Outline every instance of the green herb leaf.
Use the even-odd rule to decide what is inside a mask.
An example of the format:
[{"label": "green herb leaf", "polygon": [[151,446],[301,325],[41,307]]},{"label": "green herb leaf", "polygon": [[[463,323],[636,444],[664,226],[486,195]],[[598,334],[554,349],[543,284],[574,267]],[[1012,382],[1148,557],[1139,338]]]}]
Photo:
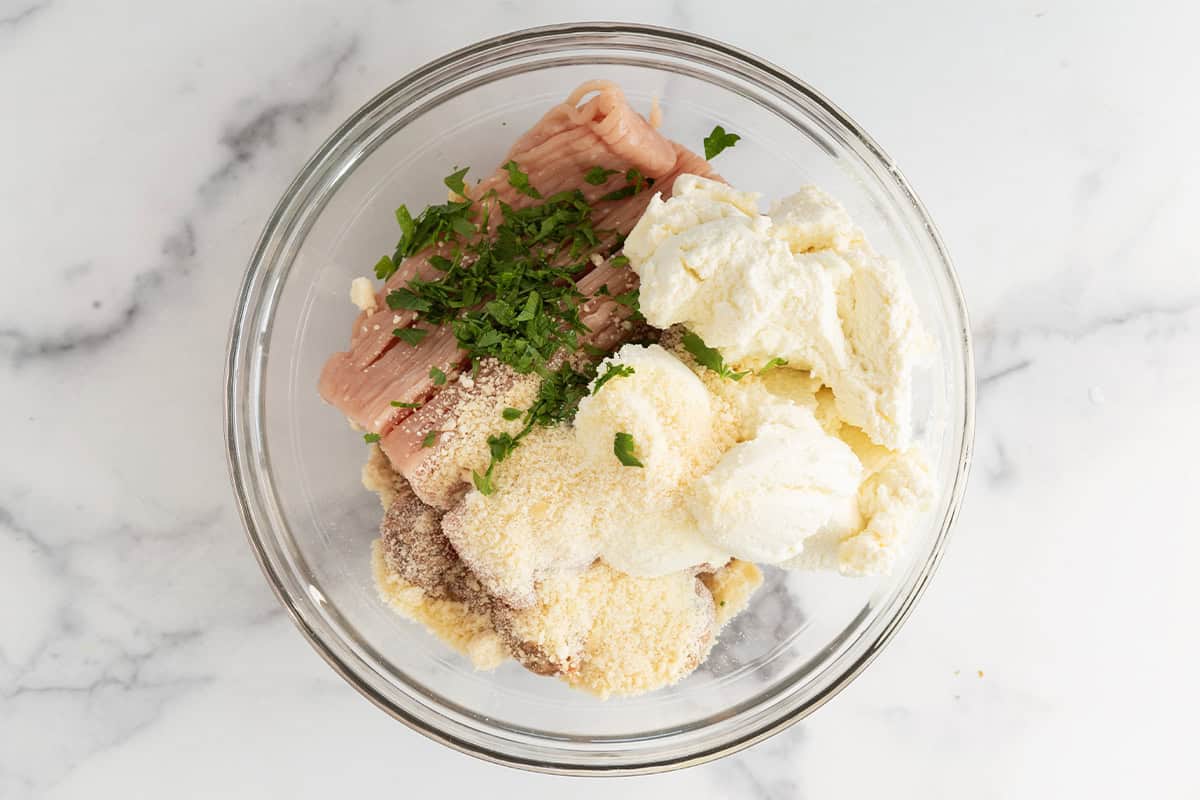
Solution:
[{"label": "green herb leaf", "polygon": [[541,199],[542,195],[536,188],[531,185],[528,174],[521,170],[517,162],[510,160],[503,167],[508,173],[508,184],[522,194],[535,199]]},{"label": "green herb leaf", "polygon": [[616,377],[626,377],[635,373],[635,369],[631,366],[619,364],[610,364],[607,368],[606,372],[597,379],[592,388],[591,394],[595,395],[604,384]]},{"label": "green herb leaf", "polygon": [[779,366],[784,366],[788,364],[788,360],[781,357],[774,357],[769,360],[758,370],[757,374],[760,376]]},{"label": "green herb leaf", "polygon": [[471,236],[478,232],[478,227],[464,216],[454,216],[450,221],[450,226],[453,231],[461,236]]},{"label": "green herb leaf", "polygon": [[435,366],[430,367],[429,376],[435,386],[441,386],[446,383],[447,377],[443,371]]},{"label": "green herb leaf", "polygon": [[474,470],[472,472],[473,482],[477,490],[483,495],[488,496],[492,495],[495,491],[495,487],[491,479],[491,468],[484,474]]},{"label": "green herb leaf", "polygon": [[640,305],[640,296],[639,289],[635,288],[614,296],[613,297],[614,301],[633,309],[638,310]]},{"label": "green herb leaf", "polygon": [[397,221],[400,227],[403,238],[410,238],[415,235],[416,227],[416,223],[405,205],[402,204],[397,208],[395,213]]},{"label": "green herb leaf", "polygon": [[435,430],[429,430],[422,439],[422,448],[430,448],[435,444],[439,432]]},{"label": "green herb leaf", "polygon": [[393,310],[406,309],[416,311],[429,311],[432,303],[427,299],[420,297],[408,288],[401,288],[388,293],[386,300],[388,307]]},{"label": "green herb leaf", "polygon": [[640,311],[640,296],[639,289],[635,288],[614,296],[614,301],[629,308],[633,311],[633,318],[635,321],[643,318]]},{"label": "green herb leaf", "polygon": [[606,201],[617,200],[632,196],[639,192],[643,189],[653,185],[653,180],[645,178],[636,168],[631,168],[625,173],[626,181],[626,186],[603,195],[600,199]]},{"label": "green herb leaf", "polygon": [[541,307],[541,298],[538,292],[535,291],[530,293],[520,314],[516,316],[515,321],[520,322],[533,320],[537,315]]},{"label": "green herb leaf", "polygon": [[710,134],[703,139],[705,155],[706,160],[710,160],[727,148],[732,147],[740,140],[741,136],[731,133],[727,133],[722,126],[715,126]]},{"label": "green herb leaf", "polygon": [[603,201],[611,201],[618,200],[633,196],[636,192],[635,186],[626,184],[628,185],[603,195],[599,199]]},{"label": "green herb leaf", "polygon": [[515,420],[521,416],[523,412],[519,409],[511,407],[507,407],[502,412],[503,419],[510,421]]},{"label": "green herb leaf", "polygon": [[376,264],[374,270],[377,279],[381,280],[385,280],[395,273],[397,266],[390,256],[384,255]]},{"label": "green herb leaf", "polygon": [[606,182],[610,175],[618,173],[620,170],[608,169],[599,166],[595,166],[586,171],[584,180],[591,185],[600,185]]},{"label": "green herb leaf", "polygon": [[463,168],[444,178],[444,183],[448,188],[459,196],[466,197],[465,184],[464,178],[470,168]]},{"label": "green herb leaf", "polygon": [[[416,311],[420,320],[432,326],[449,325],[458,342],[474,362],[490,356],[522,373],[541,371],[558,351],[578,349],[578,337],[587,330],[580,318],[579,307],[583,300],[574,280],[583,264],[569,262],[599,244],[600,238],[590,223],[590,206],[578,190],[558,193],[535,205],[518,209],[496,200],[502,219],[488,237],[471,237],[452,261],[439,254],[430,257],[430,264],[443,273],[433,280],[413,279],[389,303],[396,307]],[[439,236],[455,235],[453,225]],[[424,235],[420,225],[416,239]]]},{"label": "green herb leaf", "polygon": [[410,328],[401,329],[399,328],[393,330],[393,336],[399,338],[407,344],[415,348],[430,332],[428,329],[414,328]]},{"label": "green herb leaf", "polygon": [[363,436],[364,442],[369,444],[378,442],[381,438],[380,434],[376,433],[365,433]]},{"label": "green herb leaf", "polygon": [[623,432],[616,432],[614,439],[614,453],[622,465],[629,467],[643,467],[642,462],[635,457],[634,452],[636,446],[633,438],[630,434]]},{"label": "green herb leaf", "polygon": [[403,205],[397,211],[397,220],[401,223],[402,235],[393,256],[393,261],[398,264],[404,259],[432,245],[439,244],[449,241],[453,235],[471,235],[476,229],[469,219],[472,205],[470,201],[461,201],[429,206],[414,220]]},{"label": "green herb leaf", "polygon": [[418,409],[422,407],[421,403],[395,401],[391,401],[390,404],[393,407],[411,409]]},{"label": "green herb leaf", "polygon": [[517,445],[517,441],[509,433],[500,433],[488,437],[487,442],[489,446],[490,453],[493,464],[502,462],[508,457]]},{"label": "green herb leaf", "polygon": [[617,267],[627,266],[630,262],[627,256],[622,255],[618,255],[611,258],[609,262],[612,266]]},{"label": "green herb leaf", "polygon": [[699,364],[715,372],[723,378],[739,381],[750,371],[734,372],[727,366],[718,350],[708,347],[699,336],[689,330],[684,335],[682,341],[685,348]]}]

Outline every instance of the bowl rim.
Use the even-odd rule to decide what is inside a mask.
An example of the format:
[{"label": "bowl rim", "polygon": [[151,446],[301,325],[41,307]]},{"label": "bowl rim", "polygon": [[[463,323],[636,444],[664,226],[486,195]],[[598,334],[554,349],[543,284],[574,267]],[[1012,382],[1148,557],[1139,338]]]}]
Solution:
[{"label": "bowl rim", "polygon": [[[237,299],[229,333],[225,363],[224,424],[227,464],[240,518],[255,556],[274,594],[300,632],[323,660],[361,695],[407,727],[458,751],[492,763],[538,772],[563,775],[632,775],[656,773],[701,764],[742,750],[785,729],[817,710],[851,683],[881,652],[911,613],[941,561],[949,535],[959,515],[969,473],[974,439],[975,385],[972,341],[965,298],[950,256],[928,212],[894,162],[858,124],[817,90],[782,68],[732,45],[704,36],[671,28],[634,23],[597,21],[529,27],[481,40],[421,65],[385,88],[355,111],[319,147],[288,186],[272,212],[249,261]],[[247,433],[241,392],[258,393],[258,383],[248,382],[243,347],[254,332],[251,302],[264,279],[263,268],[279,245],[279,235],[294,226],[296,212],[306,207],[301,191],[344,145],[347,135],[396,97],[444,70],[517,45],[575,38],[581,35],[636,36],[700,50],[715,58],[733,61],[804,96],[840,125],[880,163],[887,165],[889,177],[922,224],[942,267],[963,347],[964,402],[958,465],[944,516],[925,563],[890,618],[864,650],[814,698],[746,734],[692,752],[633,763],[540,760],[474,744],[442,730],[394,704],[363,679],[338,655],[306,620],[281,579],[261,537],[252,500],[254,478],[248,476],[253,440]],[[606,43],[592,40],[587,45],[603,49]]]}]

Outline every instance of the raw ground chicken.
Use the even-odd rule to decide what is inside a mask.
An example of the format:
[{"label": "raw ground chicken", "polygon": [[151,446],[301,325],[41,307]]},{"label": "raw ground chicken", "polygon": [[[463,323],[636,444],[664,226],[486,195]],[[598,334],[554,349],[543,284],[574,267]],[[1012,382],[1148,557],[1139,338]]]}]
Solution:
[{"label": "raw ground chicken", "polygon": [[[530,592],[515,596],[475,575],[443,532],[443,517],[457,514],[473,472],[488,467],[488,436],[504,432],[515,435],[523,422],[501,418],[503,408],[527,408],[537,393],[539,379],[487,358],[472,376],[467,357],[448,328],[434,329],[415,346],[400,343],[391,331],[419,324],[413,312],[388,309],[384,297],[414,278],[437,278],[429,258],[449,252],[443,244],[406,258],[373,299],[358,283],[352,293],[362,312],[353,327],[350,350],[332,356],[321,375],[320,394],[360,428],[381,438],[363,469],[363,484],[377,493],[386,513],[370,557],[380,596],[397,612],[421,624],[481,669],[491,669],[510,657],[539,674],[556,675],[573,686],[601,696],[640,693],[674,683],[693,671],[708,655],[722,626],[745,606],[762,577],[755,565],[737,561],[652,577],[632,577],[609,567],[584,548],[542,569]],[[599,81],[584,84],[515,143],[504,160],[517,162],[543,197],[578,188],[592,206],[594,226],[625,234],[636,223],[654,192],[642,191],[612,201],[601,198],[625,186],[627,170],[636,169],[667,197],[676,176],[687,173],[716,177],[705,160],[665,138],[629,106],[617,86]],[[582,339],[595,350],[607,352],[646,330],[628,322],[630,310],[612,298],[638,285],[636,275],[600,249],[575,281],[587,300],[580,312],[590,331]],[[509,185],[507,170],[501,169],[465,192],[480,203],[489,191],[518,210],[537,202]],[[584,173],[598,166],[613,171],[600,185],[585,182]],[[433,380],[431,365],[446,373],[444,386]],[[459,544],[474,532],[458,529]],[[395,403],[422,404],[413,410]]]}]

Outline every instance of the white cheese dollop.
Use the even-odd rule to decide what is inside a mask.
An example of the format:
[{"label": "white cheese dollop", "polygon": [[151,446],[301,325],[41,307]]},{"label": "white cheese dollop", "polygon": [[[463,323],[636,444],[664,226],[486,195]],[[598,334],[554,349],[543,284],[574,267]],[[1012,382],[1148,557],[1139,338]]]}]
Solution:
[{"label": "white cheese dollop", "polygon": [[660,329],[682,322],[732,363],[754,367],[776,357],[786,358],[793,368],[808,369],[834,392],[841,417],[866,431],[872,440],[893,449],[907,447],[912,435],[912,372],[929,348],[909,289],[897,265],[870,250],[842,207],[813,186],[777,203],[769,216],[758,213],[757,196],[693,174],[677,178],[670,201],[655,197],[626,240],[624,251],[641,280],[640,307],[649,322]]},{"label": "white cheese dollop", "polygon": [[789,569],[835,570],[846,576],[867,576],[891,573],[904,552],[910,532],[916,527],[918,515],[930,505],[934,488],[926,458],[918,448],[895,453],[868,442],[860,432],[849,430],[842,432],[864,464],[864,478],[855,497],[855,517],[830,526],[807,542],[803,551],[782,565]]},{"label": "white cheese dollop", "polygon": [[824,431],[809,408],[791,404],[777,404],[759,411],[761,421],[753,438],[731,447],[712,470],[693,484],[686,503],[703,535],[716,547],[744,560],[775,564],[794,557],[804,549],[804,541],[852,510],[862,476],[862,465],[847,445]]}]

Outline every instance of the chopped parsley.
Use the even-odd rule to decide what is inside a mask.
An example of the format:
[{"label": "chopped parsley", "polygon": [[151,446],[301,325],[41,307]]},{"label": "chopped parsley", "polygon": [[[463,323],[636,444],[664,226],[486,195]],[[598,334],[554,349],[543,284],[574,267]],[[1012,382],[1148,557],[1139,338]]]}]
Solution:
[{"label": "chopped parsley", "polygon": [[395,401],[391,401],[390,404],[393,407],[409,409],[419,409],[423,406],[421,403],[407,402]]},{"label": "chopped parsley", "polygon": [[[620,250],[624,238],[611,231],[594,228],[590,204],[580,190],[562,191],[544,198],[514,160],[503,165],[513,189],[539,202],[516,209],[491,192],[476,200],[466,199],[428,207],[414,218],[403,205],[395,212],[402,236],[390,261],[381,259],[376,272],[393,275],[403,259],[426,250],[429,264],[437,273],[429,278],[414,278],[386,294],[388,308],[412,312],[421,327],[398,328],[392,333],[414,347],[434,328],[446,326],[477,370],[482,358],[493,358],[521,373],[541,376],[537,398],[528,409],[505,408],[501,414],[506,421],[524,420],[516,434],[498,433],[488,438],[490,462],[486,470],[473,472],[474,485],[483,495],[495,492],[494,471],[535,427],[554,425],[571,420],[594,379],[597,387],[632,368],[612,368],[598,380],[596,366],[573,367],[570,362],[552,368],[562,354],[583,350],[594,357],[604,354],[580,340],[589,330],[580,318],[580,307],[587,298],[577,289],[576,278],[590,267],[589,253]],[[628,169],[620,197],[631,196],[653,184],[636,169]],[[620,171],[598,167],[586,171],[585,181],[598,186]],[[465,198],[465,168],[445,178],[446,187]],[[637,312],[637,290],[613,298]],[[446,384],[447,374],[432,366],[428,374],[436,387]],[[431,447],[437,432],[429,432],[423,445]],[[620,255],[612,262],[620,267],[629,261]]]},{"label": "chopped parsley", "polygon": [[735,372],[727,366],[718,350],[708,347],[699,336],[689,330],[684,335],[682,341],[685,348],[699,364],[715,372],[723,378],[739,381],[749,373],[749,371]]},{"label": "chopped parsley", "polygon": [[410,346],[415,347],[431,332],[427,329],[413,328],[398,329],[398,328],[393,330],[393,335],[400,339]]},{"label": "chopped parsley", "polygon": [[488,469],[485,473],[481,473],[476,470],[472,470],[472,476],[473,482],[477,490],[482,494],[486,496],[492,495],[496,489],[491,479],[492,469],[492,465]]},{"label": "chopped parsley", "polygon": [[619,364],[610,364],[604,374],[597,378],[592,388],[592,395],[596,394],[605,383],[616,377],[626,377],[635,373],[635,369],[631,366]]},{"label": "chopped parsley", "polygon": [[404,259],[432,245],[442,244],[462,236],[471,236],[477,232],[477,227],[470,219],[471,200],[428,206],[417,218],[413,219],[404,205],[397,209],[396,215],[401,227],[402,235],[391,259],[397,264]]},{"label": "chopped parsley", "polygon": [[614,296],[613,300],[620,304],[625,306],[632,310],[631,319],[637,323],[645,319],[640,310],[640,296],[639,289],[635,288]]},{"label": "chopped parsley", "polygon": [[391,256],[385,255],[376,263],[374,271],[378,280],[385,280],[395,273],[397,265],[393,260]]},{"label": "chopped parsley", "polygon": [[625,173],[626,185],[621,188],[608,193],[602,196],[599,200],[608,201],[623,199],[632,196],[646,188],[653,185],[654,181],[646,178],[635,168],[631,168]]},{"label": "chopped parsley", "polygon": [[620,170],[602,168],[598,166],[589,169],[585,174],[585,180],[588,184],[597,186],[605,183],[610,175],[617,174]]},{"label": "chopped parsley", "polygon": [[463,168],[444,178],[444,184],[452,191],[460,197],[466,197],[466,191],[464,178],[470,168]]},{"label": "chopped parsley", "polygon": [[422,447],[427,448],[432,447],[435,443],[439,432],[435,430],[429,430],[422,439]]},{"label": "chopped parsley", "polygon": [[635,288],[614,296],[613,297],[614,301],[631,309],[636,312],[640,312],[640,295],[639,290]]},{"label": "chopped parsley", "polygon": [[518,442],[509,434],[505,432],[504,433],[496,434],[489,436],[487,440],[492,461],[493,464],[502,462],[510,455]]},{"label": "chopped parsley", "polygon": [[386,302],[389,308],[393,310],[399,310],[403,309],[417,311],[423,311],[428,310],[429,305],[428,301],[415,295],[405,287],[388,293],[386,297]]},{"label": "chopped parsley", "polygon": [[449,325],[459,344],[473,360],[490,356],[524,374],[534,372],[545,375],[547,362],[560,350],[573,351],[579,348],[579,336],[588,330],[580,319],[578,306],[585,300],[574,283],[575,276],[589,265],[583,254],[600,245],[600,233],[593,228],[590,217],[591,209],[580,191],[555,193],[538,205],[517,209],[498,201],[502,219],[493,236],[471,241],[452,259],[441,256],[430,257],[430,263],[443,273],[434,280],[412,279],[405,286],[387,294],[388,307],[414,311],[421,320],[433,326]]},{"label": "chopped parsley", "polygon": [[517,162],[510,160],[503,167],[508,173],[508,184],[522,194],[535,199],[541,199],[542,195],[536,188],[531,185],[528,174],[521,170]]},{"label": "chopped parsley", "polygon": [[406,239],[410,239],[416,235],[416,223],[405,205],[401,204],[396,210],[395,215],[398,223],[401,229],[401,243]]},{"label": "chopped parsley", "polygon": [[621,188],[605,194],[599,199],[603,201],[611,201],[618,200],[630,197],[634,195],[635,191],[632,185],[627,185]]},{"label": "chopped parsley", "polygon": [[778,357],[773,357],[766,362],[757,372],[758,375],[762,375],[775,368],[781,366],[785,366],[789,363],[786,358]]},{"label": "chopped parsley", "polygon": [[[401,231],[401,236],[392,256],[380,260],[376,266],[376,276],[383,281],[393,274],[402,260],[432,245],[444,244],[460,237],[470,237],[478,233],[479,227],[471,219],[472,200],[465,199],[461,201],[449,201],[443,204],[429,206],[414,219],[406,205],[400,205],[394,214]],[[461,169],[444,178],[443,183],[458,195],[465,197],[465,176],[469,169]]]},{"label": "chopped parsley", "polygon": [[595,374],[595,366],[578,372],[565,364],[544,377],[539,387],[537,399],[527,412],[527,425],[531,423],[546,427],[572,420],[582,398],[588,394],[588,387]]},{"label": "chopped parsley", "polygon": [[710,134],[703,139],[704,149],[706,160],[710,160],[726,149],[734,146],[741,138],[739,135],[732,133],[727,133],[722,126],[715,126]]},{"label": "chopped parsley", "polygon": [[363,436],[363,441],[369,444],[378,442],[381,438],[380,434],[376,433],[365,433]]},{"label": "chopped parsley", "polygon": [[617,267],[626,266],[630,263],[628,257],[622,255],[618,255],[611,258],[609,262],[612,266]]},{"label": "chopped parsley", "polygon": [[635,457],[634,452],[636,445],[632,436],[625,432],[617,432],[614,437],[614,453],[622,465],[629,467],[643,467],[642,462]]}]

